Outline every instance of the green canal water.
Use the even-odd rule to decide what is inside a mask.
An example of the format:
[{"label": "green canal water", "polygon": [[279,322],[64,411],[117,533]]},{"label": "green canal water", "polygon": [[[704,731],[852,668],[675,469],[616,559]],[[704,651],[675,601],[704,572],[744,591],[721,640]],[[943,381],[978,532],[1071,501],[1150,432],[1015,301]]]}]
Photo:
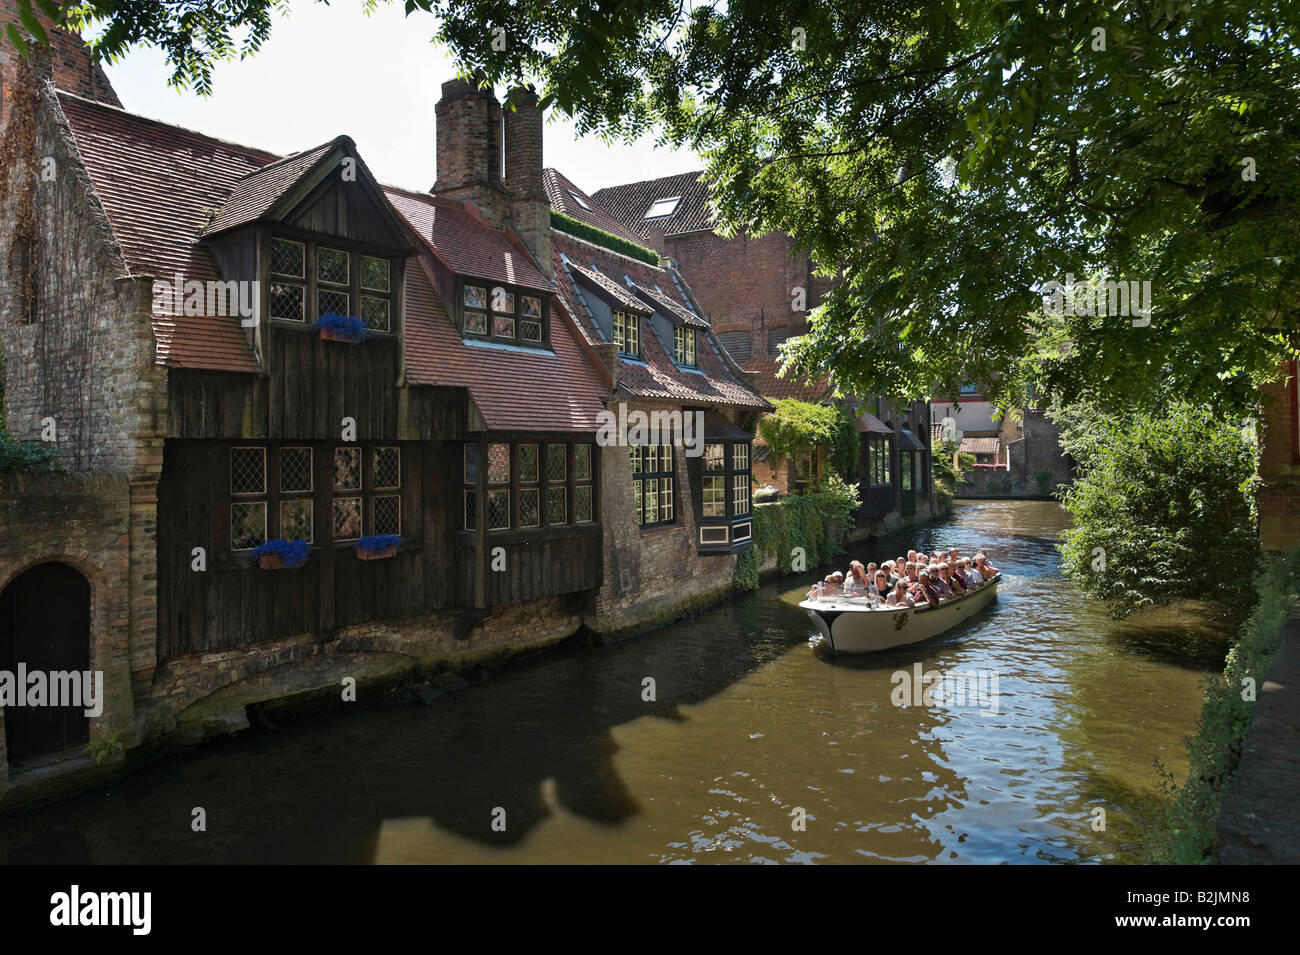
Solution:
[{"label": "green canal water", "polygon": [[[1135,625],[1115,624],[1061,578],[1053,543],[1066,521],[1056,504],[1045,502],[963,502],[945,524],[910,531],[854,556],[879,560],[915,545],[986,549],[1006,577],[996,603],[968,623],[930,643],[868,658],[829,660],[810,651],[811,623],[796,605],[808,583],[791,577],[660,631],[608,646],[567,646],[493,673],[489,680],[421,705],[362,708],[251,731],[148,766],[113,786],[0,822],[0,860],[114,863],[631,863],[742,862],[1075,863],[1136,861],[1140,819],[1154,807],[1158,791],[1157,760],[1181,779],[1205,673],[1221,667],[1224,643],[1192,618],[1169,615]],[[918,664],[926,671],[998,674],[998,706],[955,700],[905,708],[891,704],[892,675]],[[194,808],[206,811],[206,832],[191,830]],[[655,701],[643,700],[646,677],[654,679]]]}]

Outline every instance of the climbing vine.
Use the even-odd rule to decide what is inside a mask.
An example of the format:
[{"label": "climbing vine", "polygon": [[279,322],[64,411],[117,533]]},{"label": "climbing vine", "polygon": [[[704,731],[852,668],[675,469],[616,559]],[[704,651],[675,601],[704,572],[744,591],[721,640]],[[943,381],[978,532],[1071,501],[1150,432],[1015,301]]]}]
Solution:
[{"label": "climbing vine", "polygon": [[732,585],[739,590],[756,590],[759,582],[759,566],[775,555],[778,569],[782,574],[792,572],[797,548],[802,548],[802,569],[811,569],[838,559],[845,554],[844,536],[852,526],[854,513],[861,504],[857,485],[848,483],[832,472],[818,489],[808,494],[788,497],[775,502],[754,505],[754,548],[738,557]]}]

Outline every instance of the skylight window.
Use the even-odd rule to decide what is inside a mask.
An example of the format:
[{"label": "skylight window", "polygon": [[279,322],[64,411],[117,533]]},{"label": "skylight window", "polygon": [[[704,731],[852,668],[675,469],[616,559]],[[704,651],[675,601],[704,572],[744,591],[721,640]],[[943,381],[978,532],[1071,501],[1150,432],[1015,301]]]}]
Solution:
[{"label": "skylight window", "polygon": [[649,219],[665,217],[672,215],[681,199],[681,196],[659,199],[653,203],[644,216],[645,219]]},{"label": "skylight window", "polygon": [[570,189],[570,194],[580,207],[591,212],[591,206],[578,194]]}]

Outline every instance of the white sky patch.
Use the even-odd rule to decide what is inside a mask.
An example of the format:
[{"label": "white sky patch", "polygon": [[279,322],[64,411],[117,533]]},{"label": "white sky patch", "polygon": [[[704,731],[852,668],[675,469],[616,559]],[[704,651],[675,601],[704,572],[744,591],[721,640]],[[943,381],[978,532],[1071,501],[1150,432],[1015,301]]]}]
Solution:
[{"label": "white sky patch", "polygon": [[[276,16],[270,39],[255,56],[215,66],[213,95],[206,99],[189,92],[179,93],[165,84],[171,72],[159,50],[139,48],[106,70],[126,110],[242,144],[284,154],[311,148],[344,133],[351,136],[378,181],[419,191],[428,191],[436,178],[434,109],[443,83],[456,73],[446,50],[430,43],[437,22],[426,12],[404,17],[400,3],[380,5],[369,18],[363,14],[361,0],[342,0],[330,6],[308,0],[293,0],[289,17]],[[694,152],[656,149],[652,135],[633,145],[602,143],[595,135],[578,139],[573,122],[556,117],[544,126],[544,164],[561,170],[589,194],[604,187],[698,170],[705,165]]]}]

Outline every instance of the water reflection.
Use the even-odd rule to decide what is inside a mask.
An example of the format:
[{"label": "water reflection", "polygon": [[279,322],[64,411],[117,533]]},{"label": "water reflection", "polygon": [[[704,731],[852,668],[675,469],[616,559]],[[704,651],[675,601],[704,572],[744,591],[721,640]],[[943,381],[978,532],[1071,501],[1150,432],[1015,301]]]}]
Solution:
[{"label": "water reflection", "polygon": [[[496,673],[490,681],[424,705],[353,711],[247,734],[144,769],[111,789],[0,823],[0,859],[24,861],[74,850],[96,862],[852,862],[1083,862],[1134,858],[1134,818],[1151,803],[1157,757],[1176,770],[1185,765],[1181,744],[1199,708],[1199,668],[1152,652],[1141,625],[1116,626],[1060,579],[1053,544],[1064,518],[1051,503],[997,502],[964,504],[948,525],[908,533],[855,556],[878,560],[914,546],[986,548],[1006,577],[997,601],[974,619],[929,643],[877,656],[826,660],[808,650],[811,623],[796,605],[808,583],[789,579],[670,628],[607,647],[571,646]],[[997,712],[944,702],[932,707],[891,705],[892,674],[920,663],[925,671],[997,671]],[[208,832],[190,832],[191,808],[207,809]],[[1097,806],[1107,812],[1106,832],[1088,825]],[[655,680],[655,701],[642,700],[645,678]],[[504,810],[505,831],[492,828],[496,810]]]}]

